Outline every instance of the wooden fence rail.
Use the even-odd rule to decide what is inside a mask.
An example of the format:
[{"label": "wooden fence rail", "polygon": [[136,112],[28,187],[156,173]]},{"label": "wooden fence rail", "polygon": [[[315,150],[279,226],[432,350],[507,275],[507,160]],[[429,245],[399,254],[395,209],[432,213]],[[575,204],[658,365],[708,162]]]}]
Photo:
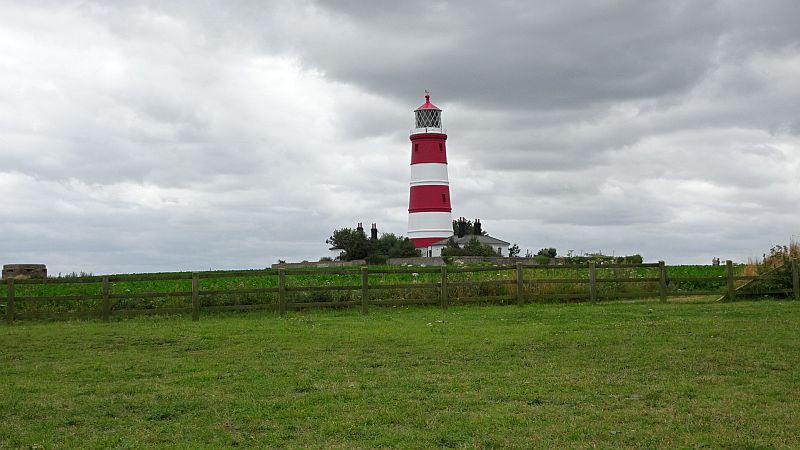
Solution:
[{"label": "wooden fence rail", "polygon": [[[201,311],[272,309],[283,315],[290,309],[322,307],[359,307],[362,313],[367,314],[371,306],[390,306],[413,304],[437,304],[445,310],[453,303],[492,302],[514,302],[520,306],[528,302],[564,299],[598,301],[602,299],[654,297],[665,303],[670,296],[722,295],[730,301],[743,294],[736,291],[736,282],[755,280],[756,276],[735,276],[732,261],[726,261],[725,275],[701,277],[668,277],[668,270],[663,262],[632,265],[593,265],[538,266],[521,264],[488,267],[440,268],[430,267],[375,269],[364,267],[359,271],[336,269],[308,270],[271,270],[222,272],[202,272],[127,276],[123,275],[73,278],[13,280],[0,281],[0,285],[5,284],[5,298],[0,297],[0,304],[5,300],[5,322],[11,324],[15,319],[42,316],[93,316],[108,322],[112,315],[128,315],[190,312],[193,321],[199,320]],[[99,292],[83,294],[16,296],[19,285],[87,284],[99,284]],[[96,310],[84,311],[18,313],[18,306],[24,303],[81,301],[100,300]],[[116,293],[113,289],[115,284],[143,282],[190,281],[191,290]],[[172,297],[190,299],[190,306],[150,309],[125,307],[114,309],[113,300],[140,300]],[[233,278],[270,277],[275,284],[269,287],[217,289],[213,287],[202,289],[205,281]],[[304,275],[359,277],[359,282],[337,285],[324,284],[308,285],[287,283],[287,279]],[[215,296],[269,295],[275,298],[266,303],[223,305],[214,303]],[[290,293],[326,293],[351,291],[347,299],[319,301],[289,301]],[[791,289],[774,289],[759,292],[765,294],[787,294],[800,301],[800,268],[796,262],[791,262]],[[633,269],[637,268],[657,269],[657,274],[643,277],[619,276],[599,276],[607,269]],[[397,283],[370,282],[371,277],[397,274],[423,275],[418,281]],[[554,278],[535,276],[542,269],[554,270],[577,269],[586,276]],[[720,290],[697,289],[688,291],[675,290],[676,283],[718,283]],[[433,291],[435,297],[403,298],[390,298],[391,292],[398,291]],[[613,287],[631,283],[648,284],[652,288],[629,292],[613,291]],[[537,293],[535,289],[554,285],[581,289],[576,292],[555,292]],[[494,271],[500,278],[477,280],[462,279],[462,274],[474,274]],[[464,294],[464,289],[477,289],[479,295]],[[377,298],[370,293],[389,292]],[[599,290],[603,285],[609,289]]]}]

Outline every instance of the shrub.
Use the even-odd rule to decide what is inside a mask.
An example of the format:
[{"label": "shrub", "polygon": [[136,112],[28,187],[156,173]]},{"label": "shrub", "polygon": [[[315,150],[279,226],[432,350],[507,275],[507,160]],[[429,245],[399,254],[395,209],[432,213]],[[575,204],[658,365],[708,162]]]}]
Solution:
[{"label": "shrub", "polygon": [[477,238],[473,238],[462,247],[457,244],[455,240],[451,237],[448,242],[446,247],[442,249],[442,257],[463,256],[484,256],[488,257],[499,256],[498,254],[491,246],[480,243]]},{"label": "shrub", "polygon": [[557,255],[557,250],[554,248],[541,248],[537,253],[537,255],[544,256],[546,256],[550,258],[555,258]]}]

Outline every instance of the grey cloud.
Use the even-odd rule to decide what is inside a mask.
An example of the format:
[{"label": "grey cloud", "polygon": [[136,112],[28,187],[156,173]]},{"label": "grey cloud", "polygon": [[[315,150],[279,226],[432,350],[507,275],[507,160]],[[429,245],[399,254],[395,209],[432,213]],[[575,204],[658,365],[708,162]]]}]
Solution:
[{"label": "grey cloud", "polygon": [[[508,3],[503,7],[479,2],[466,5],[460,2],[448,6],[444,12],[424,18],[420,8],[408,8],[403,15],[364,12],[357,8],[342,9],[341,5],[327,6],[330,10],[352,20],[355,28],[374,34],[371,45],[355,46],[345,38],[357,39],[359,35],[336,36],[321,45],[325,53],[312,53],[318,46],[309,46],[308,59],[321,63],[332,76],[363,84],[373,91],[409,96],[416,92],[421,83],[479,107],[541,109],[583,106],[612,99],[649,98],[684,91],[709,69],[717,38],[724,25],[721,14],[713,9],[668,6],[664,3],[622,2],[603,6],[576,5],[553,12],[543,21],[537,14],[538,5],[530,2]],[[379,52],[382,48],[401,49],[383,56],[384,64],[364,66],[358,62],[369,60],[369,54],[356,52]],[[342,58],[325,46],[347,46],[350,57]],[[397,28],[386,22],[403,23]]]},{"label": "grey cloud", "polygon": [[797,233],[800,160],[797,105],[800,100],[800,33],[796,31],[797,2],[644,2],[630,1],[596,2],[267,2],[36,2],[0,5],[5,39],[0,40],[0,211],[3,260],[47,262],[53,271],[144,271],[265,266],[278,259],[315,259],[325,254],[324,240],[334,228],[378,221],[381,230],[404,234],[407,212],[410,115],[427,87],[445,112],[454,214],[482,218],[490,232],[534,251],[543,246],[589,251],[642,252],[649,261],[706,262],[714,255],[742,260]]}]

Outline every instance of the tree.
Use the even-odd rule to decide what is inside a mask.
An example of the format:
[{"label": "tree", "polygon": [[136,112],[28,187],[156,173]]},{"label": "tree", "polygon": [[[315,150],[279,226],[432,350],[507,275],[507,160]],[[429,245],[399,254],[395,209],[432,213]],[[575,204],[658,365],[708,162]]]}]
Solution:
[{"label": "tree", "polygon": [[[476,234],[475,232],[474,225],[472,221],[467,220],[465,228],[465,235],[472,235]],[[458,221],[453,219],[453,234],[457,236],[458,234]],[[488,233],[482,229],[481,231],[481,235],[487,235]]]},{"label": "tree", "polygon": [[515,243],[513,245],[509,247],[508,251],[509,253],[509,257],[513,258],[518,256],[520,252],[520,250],[519,246]]},{"label": "tree", "polygon": [[537,255],[545,256],[552,259],[556,257],[557,255],[557,250],[554,248],[541,248],[537,253]]},{"label": "tree", "polygon": [[336,248],[342,249],[344,253],[340,258],[341,260],[348,261],[367,258],[369,251],[369,241],[362,230],[347,228],[344,228],[334,231],[332,236],[327,239],[326,243],[331,245]]},{"label": "tree", "polygon": [[355,230],[348,228],[344,228],[334,231],[333,235],[325,242],[344,251],[341,259],[347,261],[362,259],[366,259],[371,263],[383,264],[389,258],[411,257],[420,256],[419,252],[408,238],[397,236],[392,233],[385,233],[377,240],[368,239],[363,231]]},{"label": "tree", "polygon": [[419,251],[415,248],[413,243],[410,239],[400,236],[399,237],[392,233],[385,233],[377,240],[374,254],[386,256],[388,258],[398,258],[419,256]]}]

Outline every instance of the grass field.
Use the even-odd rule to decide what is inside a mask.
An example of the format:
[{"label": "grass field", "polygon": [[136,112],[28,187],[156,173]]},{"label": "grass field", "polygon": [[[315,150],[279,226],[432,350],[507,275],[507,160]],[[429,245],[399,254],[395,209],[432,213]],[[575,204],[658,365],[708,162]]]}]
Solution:
[{"label": "grass field", "polygon": [[567,304],[438,308],[380,308],[363,317],[353,310],[292,313],[283,318],[270,313],[206,316],[198,323],[175,317],[141,318],[116,322],[30,322],[0,327],[0,447],[23,448],[179,446],[184,448],[249,446],[298,447],[608,447],[800,447],[800,302],[780,301],[704,303],[638,301],[597,304]]},{"label": "grass field", "polygon": [[[191,306],[191,298],[170,296],[148,297],[146,292],[174,293],[191,291],[190,273],[176,274],[147,274],[142,281],[126,281],[131,275],[119,275],[110,287],[110,295],[130,295],[131,298],[110,300],[112,310],[172,308],[185,308]],[[96,298],[87,300],[51,300],[18,302],[15,308],[17,314],[42,313],[97,313],[100,309],[101,277],[86,278],[68,278],[82,283],[19,284],[15,287],[16,297],[37,297],[90,295]],[[588,282],[588,269],[562,268],[555,266],[551,268],[525,269],[523,275],[526,280],[536,280],[537,284],[524,286],[525,296],[534,302],[550,301],[545,298],[550,295],[586,298],[589,289],[586,283],[564,284],[547,283],[553,279],[581,279]],[[450,298],[515,295],[515,285],[454,286],[457,282],[514,280],[514,270],[492,270],[472,273],[449,273]],[[323,270],[305,270],[297,274],[292,270],[287,270],[287,287],[312,286],[360,286],[360,268],[356,267],[341,274],[326,274]],[[274,288],[279,284],[277,274],[248,274],[244,276],[200,279],[200,289],[208,291]],[[405,273],[373,273],[368,276],[370,285],[406,283],[437,283],[441,278],[438,267],[410,269]],[[265,304],[277,304],[277,293],[246,294],[221,294],[200,298],[201,307],[212,306]],[[597,285],[598,296],[605,297],[617,295],[644,296],[658,295],[658,282],[624,283],[604,282]],[[288,302],[313,302],[356,301],[361,299],[360,289],[349,291],[287,292]],[[658,268],[646,267],[627,268],[598,268],[597,273],[598,280],[609,278],[658,278]],[[438,299],[438,289],[393,289],[375,291],[370,295],[375,299]],[[667,270],[668,277],[724,277],[725,266],[669,266]],[[670,290],[681,295],[695,291],[724,291],[725,285],[724,279],[719,281],[677,281],[669,284]],[[6,303],[6,286],[0,284],[0,314],[5,314]],[[162,278],[176,275],[184,279],[166,280]],[[371,270],[392,268],[385,266],[372,266]],[[736,266],[736,273],[740,274],[745,266]]]}]

